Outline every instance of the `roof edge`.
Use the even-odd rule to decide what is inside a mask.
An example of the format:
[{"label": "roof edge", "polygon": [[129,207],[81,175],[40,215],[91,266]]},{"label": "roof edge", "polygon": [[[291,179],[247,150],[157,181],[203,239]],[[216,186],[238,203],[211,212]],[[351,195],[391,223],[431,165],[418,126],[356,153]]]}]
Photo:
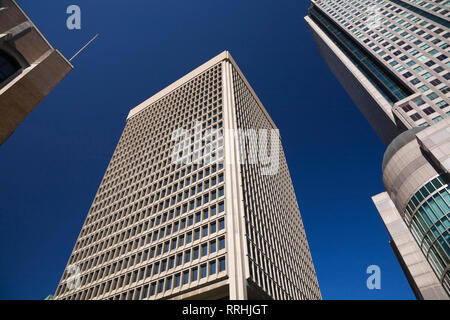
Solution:
[{"label": "roof edge", "polygon": [[127,120],[137,114],[141,111],[145,109],[150,105],[184,84],[218,63],[225,60],[230,60],[231,56],[229,52],[226,50],[216,56],[201,65],[174,82],[141,103],[129,111],[127,118]]}]

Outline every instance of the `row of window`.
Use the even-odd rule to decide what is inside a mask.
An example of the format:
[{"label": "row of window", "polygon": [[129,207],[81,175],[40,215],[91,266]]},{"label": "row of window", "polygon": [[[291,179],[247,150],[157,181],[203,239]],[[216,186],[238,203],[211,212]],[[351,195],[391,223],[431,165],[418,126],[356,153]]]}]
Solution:
[{"label": "row of window", "polygon": [[[128,243],[117,247],[103,254],[89,260],[85,262],[81,263],[82,270],[86,270],[103,263],[139,248],[147,244],[152,244],[159,240],[153,240],[152,233],[142,234],[139,238],[130,241],[130,235],[127,236],[122,233],[122,238],[116,238],[116,242],[106,241],[92,247],[88,250],[83,249],[81,252],[74,253],[69,261],[69,265],[75,263],[102,250],[104,248],[111,248],[113,245],[122,241],[128,240]],[[153,246],[150,250],[150,258],[153,258],[170,251],[213,234],[217,232],[225,229],[225,218],[221,218],[195,229],[188,231],[162,243]],[[221,211],[218,213],[224,212],[224,207],[220,205]],[[141,233],[137,233],[139,236]]]},{"label": "row of window", "polygon": [[[138,300],[150,298],[158,294],[170,293],[172,289],[180,288],[185,285],[194,286],[199,284],[199,281],[211,276],[217,276],[226,271],[226,260],[225,255],[180,272],[164,277],[161,279],[115,295],[112,299],[119,300]],[[137,270],[124,276],[119,277],[96,286],[70,295],[64,298],[68,300],[75,299],[92,299],[100,296],[104,294],[108,294],[117,289],[123,288],[129,285],[133,285],[139,281],[144,280],[149,273],[143,267],[141,270]]]},{"label": "row of window", "polygon": [[[387,2],[376,1],[377,4],[366,1],[361,1],[364,5],[356,1],[345,3],[341,1],[326,1],[335,11],[331,10],[326,4],[320,5],[359,38],[387,61],[393,58],[386,53],[391,51],[394,57],[406,52],[413,57],[421,51],[441,61],[446,60],[448,56],[439,52],[449,47],[448,42],[444,42],[436,35],[440,35],[445,39],[450,38],[450,32],[443,34],[444,30],[423,20],[408,12],[393,6]],[[434,86],[438,86],[437,91],[426,94],[427,103],[435,104],[438,108],[427,109],[428,114],[431,110],[439,114],[426,122],[418,112],[410,115],[411,120],[419,125],[429,125],[430,121],[437,122],[449,113],[439,113],[439,109],[445,108],[445,96],[450,90],[447,86],[443,85],[441,80],[430,78],[432,74],[425,70],[422,81],[417,78],[410,79],[411,84],[418,87],[420,92],[429,90],[428,86],[424,86],[421,81],[430,83]],[[410,67],[427,59],[426,55],[420,55],[413,61],[405,54],[399,58]],[[389,63],[390,68],[408,78],[412,76],[411,72],[402,73],[406,68],[394,60]],[[430,45],[426,43],[398,27],[398,24],[417,32],[416,35],[420,35],[426,40],[430,41]],[[367,23],[368,18],[378,20],[379,27],[370,29]],[[425,26],[436,34],[434,37],[411,23],[419,24],[421,27]],[[433,71],[438,74],[446,70],[441,66],[436,66]],[[392,33],[388,33],[386,28],[398,33],[405,41],[400,39]],[[371,17],[369,13],[369,9],[376,7],[376,13]],[[425,62],[426,66],[430,67],[436,63],[431,60]],[[437,75],[446,79],[450,77],[450,72],[443,75]],[[387,48],[385,52],[378,46],[376,42]],[[363,15],[356,9],[352,9],[352,5],[367,14]],[[420,65],[415,68],[419,72],[425,69]],[[440,43],[439,49],[429,47]],[[360,25],[361,32],[354,27]],[[377,41],[370,41],[369,35]],[[388,40],[398,43],[393,45]],[[346,21],[343,17],[347,18],[352,24]],[[388,7],[393,13],[388,12]],[[415,50],[412,45],[417,46]],[[335,13],[340,12],[341,16]],[[450,65],[450,61],[445,64]],[[385,35],[386,39],[381,36]],[[441,97],[438,92],[442,93]]]}]

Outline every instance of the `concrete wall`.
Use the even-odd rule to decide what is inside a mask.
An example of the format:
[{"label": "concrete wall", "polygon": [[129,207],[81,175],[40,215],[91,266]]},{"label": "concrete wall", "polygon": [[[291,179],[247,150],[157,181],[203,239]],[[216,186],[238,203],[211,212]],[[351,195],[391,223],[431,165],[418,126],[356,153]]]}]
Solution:
[{"label": "concrete wall", "polygon": [[10,79],[0,84],[0,145],[4,143],[19,125],[34,109],[73,68],[69,61],[58,51],[53,48],[16,3],[10,0],[2,0],[0,4],[0,50],[4,51],[16,59],[21,66],[21,70]]}]

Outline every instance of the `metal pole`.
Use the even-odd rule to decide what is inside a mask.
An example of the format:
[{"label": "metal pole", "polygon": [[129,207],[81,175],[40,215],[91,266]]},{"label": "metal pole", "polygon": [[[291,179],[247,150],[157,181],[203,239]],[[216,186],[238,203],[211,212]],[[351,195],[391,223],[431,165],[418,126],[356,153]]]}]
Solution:
[{"label": "metal pole", "polygon": [[77,56],[87,47],[100,35],[98,34],[96,34],[92,39],[77,52],[73,57],[69,59],[69,63],[71,61]]}]

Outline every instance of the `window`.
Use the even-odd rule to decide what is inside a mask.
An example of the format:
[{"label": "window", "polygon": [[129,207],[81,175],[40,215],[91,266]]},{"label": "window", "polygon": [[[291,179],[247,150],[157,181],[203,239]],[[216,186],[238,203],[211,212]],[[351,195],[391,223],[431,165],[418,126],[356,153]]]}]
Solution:
[{"label": "window", "polygon": [[206,243],[202,245],[201,248],[202,252],[202,256],[206,256],[208,252],[207,248],[207,244]]},{"label": "window", "polygon": [[204,263],[201,267],[201,278],[205,278],[207,275],[207,265],[205,264]]},{"label": "window", "polygon": [[0,51],[0,84],[16,73],[16,72],[20,70],[20,66],[17,61],[5,52],[4,51]]},{"label": "window", "polygon": [[426,115],[430,115],[430,114],[434,113],[434,112],[433,108],[429,107],[423,110],[423,111]]},{"label": "window", "polygon": [[179,238],[179,246],[183,246],[184,244],[184,235],[181,235]]},{"label": "window", "polygon": [[439,97],[438,96],[437,94],[433,92],[433,93],[427,95],[427,97],[431,100],[433,100]]},{"label": "window", "polygon": [[425,85],[421,85],[423,86],[419,87],[419,90],[422,92],[424,92],[430,89]]},{"label": "window", "polygon": [[194,240],[196,240],[200,239],[200,228],[199,228],[195,230],[194,233]]},{"label": "window", "polygon": [[225,257],[223,257],[219,259],[219,272],[225,271],[226,269]]},{"label": "window", "polygon": [[439,101],[441,102],[436,103],[436,107],[437,106],[442,109],[448,106],[448,103],[444,101]]},{"label": "window", "polygon": [[421,106],[421,105],[425,104],[425,101],[422,99],[420,98],[414,101],[414,102],[417,106]]},{"label": "window", "polygon": [[212,261],[209,263],[210,275],[216,274],[216,261]]},{"label": "window", "polygon": [[153,270],[153,274],[155,275],[159,273],[159,262],[158,262],[156,263],[155,264]]},{"label": "window", "polygon": [[194,281],[198,280],[198,268],[193,268],[195,269],[192,269],[191,281]]},{"label": "window", "polygon": [[149,290],[149,286],[147,285],[145,286],[144,287],[142,298],[144,299],[148,297]]},{"label": "window", "polygon": [[210,253],[212,253],[216,252],[216,241],[214,240],[215,241],[211,241],[210,244]]},{"label": "window", "polygon": [[440,116],[437,117],[432,119],[433,123],[434,121],[435,123],[440,121],[444,119]]},{"label": "window", "polygon": [[224,249],[225,247],[225,237],[221,237],[219,240],[219,250]]},{"label": "window", "polygon": [[175,287],[179,287],[181,283],[181,274],[176,274],[175,277],[175,285],[174,285]]},{"label": "window", "polygon": [[193,250],[193,260],[198,259],[199,257],[199,247],[195,247]]},{"label": "window", "polygon": [[442,83],[439,79],[435,79],[430,82],[430,83],[435,86],[437,86]]},{"label": "window", "polygon": [[183,274],[183,284],[187,284],[189,281],[189,271],[185,271]]},{"label": "window", "polygon": [[170,290],[172,287],[172,277],[168,277],[166,280],[166,290]]},{"label": "window", "polygon": [[450,92],[450,88],[447,86],[445,86],[439,89],[442,93],[446,94],[446,93]]},{"label": "window", "polygon": [[164,289],[164,279],[162,280],[160,280],[158,284],[158,293],[162,293]]}]

